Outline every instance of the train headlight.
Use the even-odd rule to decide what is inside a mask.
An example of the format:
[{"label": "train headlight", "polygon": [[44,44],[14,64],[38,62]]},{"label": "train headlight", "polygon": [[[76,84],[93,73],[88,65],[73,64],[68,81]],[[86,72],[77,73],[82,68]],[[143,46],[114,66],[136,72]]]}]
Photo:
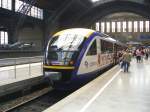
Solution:
[{"label": "train headlight", "polygon": [[74,64],[74,61],[70,61],[69,64],[72,65]]}]

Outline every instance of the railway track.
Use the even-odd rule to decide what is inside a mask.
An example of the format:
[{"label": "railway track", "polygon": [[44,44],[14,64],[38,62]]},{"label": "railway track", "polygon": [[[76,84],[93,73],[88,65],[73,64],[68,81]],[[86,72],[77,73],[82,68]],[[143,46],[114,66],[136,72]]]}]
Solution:
[{"label": "railway track", "polygon": [[47,108],[51,106],[59,101],[71,93],[73,92],[71,91],[63,91],[53,90],[44,95],[40,97],[25,104],[24,105],[14,109],[8,112],[41,112],[45,110]]},{"label": "railway track", "polygon": [[6,112],[18,107],[35,99],[49,92],[50,91],[52,91],[52,88],[48,87],[46,88],[45,88],[41,90],[34,92],[28,95],[26,95],[22,97],[17,98],[13,100],[6,102],[0,105],[0,112]]},{"label": "railway track", "polygon": [[[32,94],[26,95],[22,97],[20,97],[12,101],[7,102],[3,104],[0,103],[0,112],[9,112],[7,111],[12,112],[40,112],[44,110],[52,105],[56,103],[65,97],[70,94],[74,91],[77,89],[75,89],[66,91],[56,90],[52,89],[54,88],[49,87],[45,87],[44,89],[33,92]],[[108,70],[109,68],[106,69],[100,72],[100,74]],[[85,82],[83,85],[82,83],[82,86],[86,84]]]},{"label": "railway track", "polygon": [[20,98],[18,98],[15,100],[8,102],[7,103],[0,106],[0,112],[40,112],[44,110],[54,104],[68,95],[74,91],[62,91],[54,90],[51,88],[45,88],[39,91],[37,91],[29,95],[24,96]]}]

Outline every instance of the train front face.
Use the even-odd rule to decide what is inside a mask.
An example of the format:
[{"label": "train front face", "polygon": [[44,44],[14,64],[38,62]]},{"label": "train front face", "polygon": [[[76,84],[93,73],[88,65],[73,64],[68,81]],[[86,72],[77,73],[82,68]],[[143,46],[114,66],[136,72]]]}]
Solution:
[{"label": "train front face", "polygon": [[52,81],[63,82],[68,81],[71,79],[72,75],[72,73],[75,69],[75,63],[77,59],[83,44],[85,40],[86,39],[84,35],[79,35],[77,31],[73,32],[69,31],[64,31],[66,32],[61,32],[57,33],[51,38],[50,39],[47,46],[45,53],[44,69],[44,73],[46,77],[49,77]]}]

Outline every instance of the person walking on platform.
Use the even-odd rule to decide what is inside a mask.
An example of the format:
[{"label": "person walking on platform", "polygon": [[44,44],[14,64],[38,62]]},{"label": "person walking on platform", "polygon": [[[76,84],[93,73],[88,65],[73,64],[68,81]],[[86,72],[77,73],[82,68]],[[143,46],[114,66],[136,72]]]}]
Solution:
[{"label": "person walking on platform", "polygon": [[129,50],[126,50],[123,55],[123,61],[124,65],[123,63],[124,72],[128,72],[131,60],[131,53],[130,55]]},{"label": "person walking on platform", "polygon": [[145,59],[148,60],[149,54],[147,49],[145,49]]},{"label": "person walking on platform", "polygon": [[144,57],[145,53],[142,47],[140,51],[141,53],[141,62],[143,62]]},{"label": "person walking on platform", "polygon": [[136,57],[137,63],[140,62],[141,62],[141,54],[142,56],[141,51],[142,50],[138,49],[136,51]]}]

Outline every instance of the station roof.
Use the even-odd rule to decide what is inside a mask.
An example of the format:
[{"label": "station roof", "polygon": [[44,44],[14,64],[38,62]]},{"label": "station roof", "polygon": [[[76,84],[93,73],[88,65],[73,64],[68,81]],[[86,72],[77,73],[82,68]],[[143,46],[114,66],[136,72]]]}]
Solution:
[{"label": "station roof", "polygon": [[113,13],[118,12],[131,12],[142,15],[143,16],[148,17],[150,14],[149,15],[150,3],[146,0],[141,2],[141,0],[137,1],[138,0],[37,0],[37,6],[43,9],[48,13],[46,16],[49,21],[55,21],[55,19],[59,19],[59,21],[61,24],[61,26],[70,25],[75,23],[78,24],[83,25],[88,23],[88,25],[94,22],[100,18]]}]

